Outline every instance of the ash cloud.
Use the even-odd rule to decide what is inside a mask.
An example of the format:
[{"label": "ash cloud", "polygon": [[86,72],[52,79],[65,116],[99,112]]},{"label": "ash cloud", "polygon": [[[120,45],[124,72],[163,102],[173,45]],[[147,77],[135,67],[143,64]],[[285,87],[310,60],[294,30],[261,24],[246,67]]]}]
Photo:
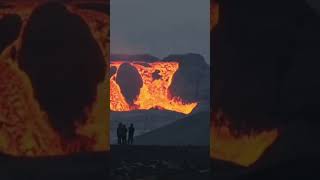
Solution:
[{"label": "ash cloud", "polygon": [[136,1],[128,0],[121,0],[117,1],[111,1],[111,42],[111,53],[123,53],[136,54],[149,53],[161,58],[165,57],[166,55],[175,53],[182,54],[192,52],[204,55],[207,63],[209,63],[210,49],[210,37],[210,1],[178,0],[163,0],[159,1],[141,0]]}]

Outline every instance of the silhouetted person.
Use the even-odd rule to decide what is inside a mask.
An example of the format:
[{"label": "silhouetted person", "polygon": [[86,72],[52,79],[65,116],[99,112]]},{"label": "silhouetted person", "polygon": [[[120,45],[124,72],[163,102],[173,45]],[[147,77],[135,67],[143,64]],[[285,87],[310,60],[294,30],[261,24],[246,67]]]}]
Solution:
[{"label": "silhouetted person", "polygon": [[133,144],[133,140],[135,128],[134,127],[132,123],[129,128],[128,140],[128,144]]},{"label": "silhouetted person", "polygon": [[122,144],[121,139],[121,133],[122,123],[119,123],[117,129],[117,138],[118,144]]},{"label": "silhouetted person", "polygon": [[124,144],[124,124],[120,123],[119,132],[120,144]]},{"label": "silhouetted person", "polygon": [[128,130],[126,126],[127,125],[123,125],[123,144],[127,144],[127,134]]}]

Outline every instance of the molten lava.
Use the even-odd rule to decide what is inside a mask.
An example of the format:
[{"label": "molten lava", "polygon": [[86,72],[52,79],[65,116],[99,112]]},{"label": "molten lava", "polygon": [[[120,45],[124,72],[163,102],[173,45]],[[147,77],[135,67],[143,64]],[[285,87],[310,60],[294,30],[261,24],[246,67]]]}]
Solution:
[{"label": "molten lava", "polygon": [[232,162],[247,167],[251,165],[257,161],[268,147],[271,146],[278,136],[278,130],[274,129],[269,131],[264,131],[257,133],[245,134],[235,135],[229,125],[230,122],[226,116],[222,111],[218,111],[220,112],[214,113],[213,118],[211,122],[211,143],[210,154],[212,158],[219,159]]},{"label": "molten lava", "polygon": [[[105,151],[109,149],[108,116],[107,112],[108,106],[106,103],[109,99],[109,87],[107,82],[108,78],[106,75],[106,82],[98,84],[96,99],[91,109],[87,113],[88,117],[85,123],[77,126],[76,134],[79,136],[75,139],[69,140],[63,138],[51,127],[47,113],[42,110],[34,95],[34,91],[28,75],[21,70],[17,64],[17,59],[12,59],[10,51],[15,46],[18,54],[21,46],[21,35],[32,11],[36,6],[45,1],[40,0],[28,1],[16,0],[14,1],[6,1],[10,4],[9,8],[0,9],[0,19],[7,14],[17,14],[22,18],[23,24],[20,35],[16,41],[9,46],[0,55],[0,152],[2,154],[7,154],[15,156],[30,156],[28,157],[59,155],[64,155],[84,151]],[[109,17],[104,13],[100,13],[95,11],[80,9],[71,2],[65,4],[70,11],[82,17],[88,25],[94,37],[99,44],[107,63],[109,58],[109,37],[107,36],[109,29]]]},{"label": "molten lava", "polygon": [[[179,68],[179,64],[176,62],[155,62],[151,63],[139,62],[131,62],[130,64],[135,67],[138,71],[143,81],[143,85],[140,90],[140,94],[139,94],[134,102],[134,105],[129,105],[126,101],[125,97],[122,95],[120,87],[116,81],[117,72],[111,76],[110,81],[110,109],[113,111],[121,111],[142,110],[146,110],[154,108],[163,109],[174,111],[182,113],[187,114],[191,113],[193,109],[197,106],[197,103],[185,103],[178,97],[171,97],[169,90],[168,90],[172,82],[173,77],[175,73]],[[124,62],[120,61],[115,61],[110,64],[111,67],[119,68]],[[157,71],[161,78],[157,79],[153,79],[152,74]]]},{"label": "molten lava", "polygon": [[[271,146],[277,138],[279,134],[277,129],[268,130],[268,131],[253,132],[249,134],[236,134],[234,129],[231,128],[230,124],[232,121],[223,112],[220,108],[219,111],[213,113],[211,121],[211,140],[210,154],[211,158],[232,162],[239,165],[248,167],[257,161],[269,146]],[[215,0],[211,0],[211,32],[215,29],[219,22],[219,5]]]}]

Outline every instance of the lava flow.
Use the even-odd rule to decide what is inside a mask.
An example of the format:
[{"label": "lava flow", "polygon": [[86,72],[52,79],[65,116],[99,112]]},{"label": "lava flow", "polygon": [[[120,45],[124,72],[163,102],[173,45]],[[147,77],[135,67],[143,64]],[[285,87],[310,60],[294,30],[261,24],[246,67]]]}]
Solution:
[{"label": "lava flow", "polygon": [[[26,156],[30,157],[47,156],[66,155],[79,152],[86,152],[105,151],[109,149],[108,117],[107,112],[108,105],[105,103],[108,98],[109,87],[107,82],[108,78],[103,82],[97,85],[97,89],[95,101],[87,112],[87,120],[82,124],[75,124],[76,128],[76,137],[72,139],[65,139],[54,129],[50,123],[50,118],[40,105],[38,101],[35,97],[34,87],[32,85],[30,77],[18,67],[17,60],[20,52],[22,40],[22,35],[29,20],[31,14],[36,7],[46,1],[42,0],[24,1],[20,0],[10,1],[2,2],[9,7],[0,10],[0,19],[4,17],[8,14],[17,14],[22,20],[22,26],[19,37],[0,54],[0,149],[0,153],[15,156]],[[109,37],[107,36],[109,29],[109,15],[96,11],[82,9],[77,7],[78,2],[70,3],[65,2],[64,4],[70,12],[81,17],[88,25],[92,34],[99,45],[107,63],[109,58]],[[17,55],[12,57],[11,53],[15,47]],[[84,0],[80,2],[91,2]]]},{"label": "lava flow", "polygon": [[[143,84],[140,90],[140,94],[136,98],[133,105],[129,105],[126,100],[124,96],[122,95],[120,86],[116,83],[117,72],[111,76],[110,81],[110,109],[113,111],[119,111],[144,110],[148,110],[153,108],[170,110],[182,113],[187,114],[191,113],[193,109],[197,106],[197,103],[183,103],[182,99],[178,97],[171,97],[169,90],[168,90],[172,82],[173,77],[175,73],[179,68],[179,64],[176,62],[155,62],[151,63],[137,62],[131,62],[130,64],[137,69],[142,79]],[[110,64],[111,67],[115,67],[117,70],[124,62],[122,61],[115,61]],[[161,78],[154,79],[152,75],[156,70]]]},{"label": "lava flow", "polygon": [[213,117],[211,125],[211,146],[210,153],[212,158],[219,159],[232,162],[242,166],[248,167],[257,161],[269,146],[271,146],[278,136],[278,130],[274,129],[266,131],[259,132],[255,132],[248,134],[242,134],[236,135],[230,127],[230,121],[226,115],[220,110],[216,113],[213,113]]}]

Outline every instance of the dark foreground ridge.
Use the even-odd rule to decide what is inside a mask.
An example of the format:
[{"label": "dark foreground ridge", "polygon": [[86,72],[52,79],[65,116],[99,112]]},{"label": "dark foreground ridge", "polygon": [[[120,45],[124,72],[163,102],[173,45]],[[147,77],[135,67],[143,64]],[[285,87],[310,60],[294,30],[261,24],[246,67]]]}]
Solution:
[{"label": "dark foreground ridge", "polygon": [[150,146],[121,146],[115,145],[111,147],[111,152],[95,152],[81,153],[72,155],[45,157],[38,158],[14,157],[6,155],[0,155],[0,180],[19,180],[23,179],[32,180],[54,180],[59,179],[66,180],[75,179],[80,180],[111,179],[120,180],[125,179],[136,180],[152,180],[192,180],[196,179],[203,180],[209,179],[210,172],[209,169],[209,147],[189,146],[180,147]]},{"label": "dark foreground ridge", "polygon": [[109,175],[109,152],[91,152],[89,153],[81,153],[72,155],[60,156],[45,157],[37,158],[27,158],[15,157],[4,155],[0,155],[0,180],[20,180],[24,179],[29,180],[55,180],[59,179],[63,180],[68,179],[86,180],[97,179],[108,179]]},{"label": "dark foreground ridge", "polygon": [[122,180],[123,179],[138,179],[145,180],[143,179],[162,180],[192,180],[196,179],[203,180],[209,179],[210,174],[209,167],[209,147],[205,146],[201,147],[197,146],[184,146],[178,147],[170,146],[121,146],[115,145],[111,147],[111,170],[110,175],[112,179]]}]

